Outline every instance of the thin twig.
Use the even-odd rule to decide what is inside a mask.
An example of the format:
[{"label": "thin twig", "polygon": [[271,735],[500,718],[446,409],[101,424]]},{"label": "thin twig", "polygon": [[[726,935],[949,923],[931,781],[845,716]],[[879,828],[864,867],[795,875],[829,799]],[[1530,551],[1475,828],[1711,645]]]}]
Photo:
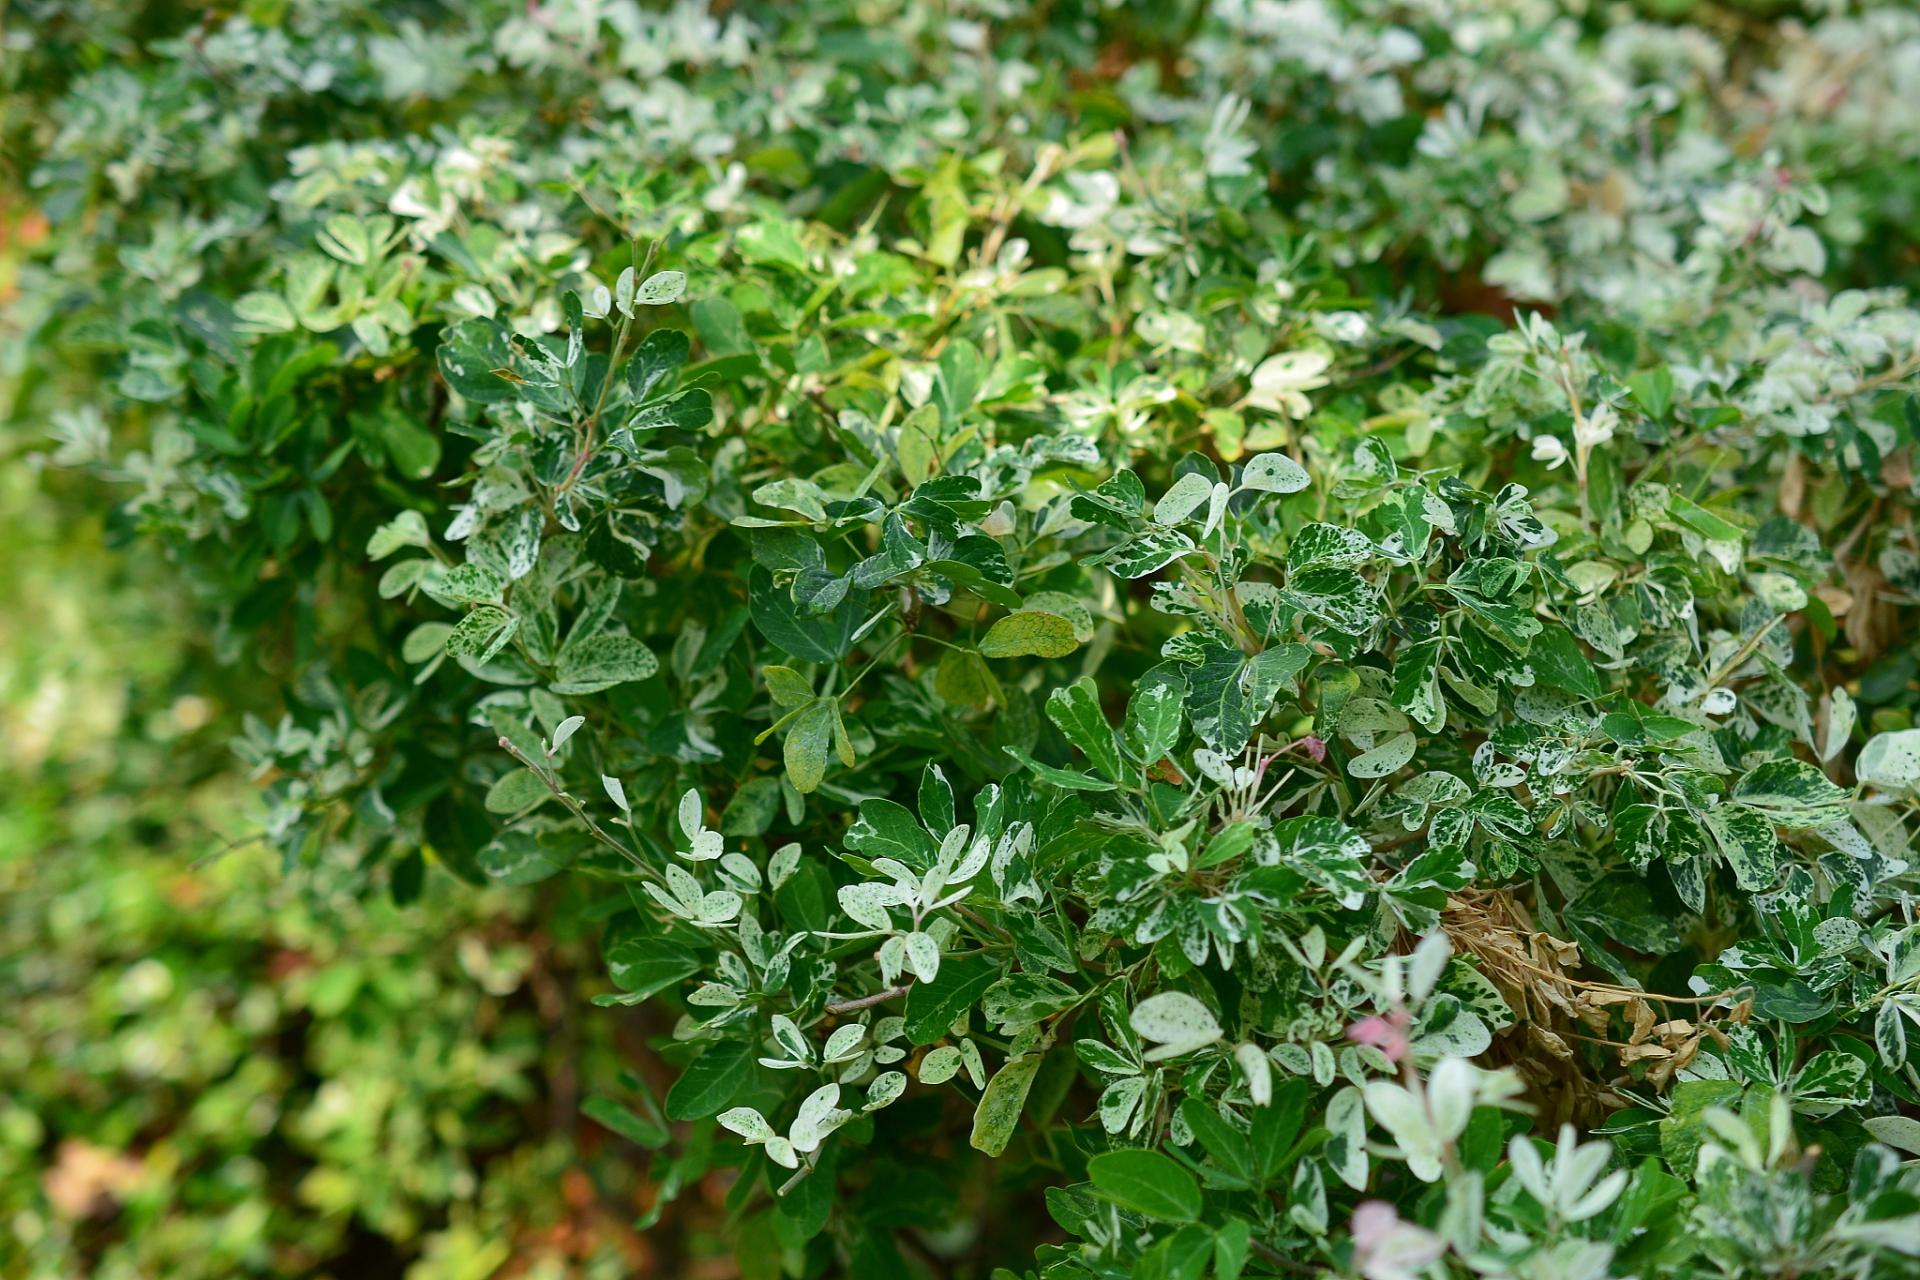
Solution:
[{"label": "thin twig", "polygon": [[189,871],[196,872],[240,848],[265,839],[266,832],[262,830],[253,834],[236,838],[194,860],[189,867]]},{"label": "thin twig", "polygon": [[1708,686],[1710,690],[1716,687],[1750,657],[1774,627],[1784,620],[1784,616],[1776,614],[1769,622],[1748,639],[1736,653],[1719,667],[1709,678]]},{"label": "thin twig", "polygon": [[996,925],[974,911],[961,904],[954,904],[953,909],[982,927],[992,930],[1010,939],[1013,937],[1010,931],[1002,926]]},{"label": "thin twig", "polygon": [[581,801],[564,790],[548,771],[524,753],[506,737],[498,738],[498,745],[532,771],[547,787],[550,793],[581,821],[593,836],[624,857],[645,875],[659,881],[664,878],[636,852],[610,835],[586,810]]},{"label": "thin twig", "polygon": [[1844,574],[1848,559],[1855,544],[1878,517],[1883,501],[1882,496],[1876,495],[1872,501],[1866,514],[1847,537],[1834,549],[1833,558]]},{"label": "thin twig", "polygon": [[1298,1274],[1309,1276],[1319,1276],[1323,1269],[1288,1258],[1258,1240],[1248,1240],[1251,1245],[1267,1262],[1285,1268]]},{"label": "thin twig", "polygon": [[824,1006],[824,1012],[837,1015],[857,1011],[906,995],[913,984],[909,982],[874,994],[849,1001]]}]

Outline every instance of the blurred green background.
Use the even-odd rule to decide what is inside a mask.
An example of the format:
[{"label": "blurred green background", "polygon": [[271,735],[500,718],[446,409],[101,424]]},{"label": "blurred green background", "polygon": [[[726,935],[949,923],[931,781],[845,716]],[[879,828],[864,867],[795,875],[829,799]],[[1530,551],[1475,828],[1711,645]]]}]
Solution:
[{"label": "blurred green background", "polygon": [[[256,827],[254,790],[225,746],[252,695],[240,670],[214,667],[168,566],[136,548],[108,549],[104,531],[112,497],[73,472],[45,466],[46,438],[0,425],[0,1272],[11,1280],[260,1275],[442,1280],[736,1274],[731,1243],[720,1236],[722,1183],[683,1197],[644,1239],[632,1223],[653,1201],[646,1154],[581,1118],[580,1101],[626,1066],[650,1064],[648,1011],[588,1011],[585,999],[602,984],[589,930],[557,888],[471,890],[437,874],[413,907],[330,889],[325,872],[288,878],[260,845],[235,842]],[[34,217],[0,210],[12,246],[34,233]],[[0,306],[12,282],[0,248]]]}]

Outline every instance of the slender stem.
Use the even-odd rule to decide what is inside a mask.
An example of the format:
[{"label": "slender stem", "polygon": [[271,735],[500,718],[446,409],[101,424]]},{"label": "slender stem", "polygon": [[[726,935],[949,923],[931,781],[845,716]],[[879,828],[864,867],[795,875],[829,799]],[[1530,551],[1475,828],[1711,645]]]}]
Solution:
[{"label": "slender stem", "polygon": [[889,650],[908,634],[903,630],[884,644],[861,670],[852,678],[839,696],[843,698],[852,692],[870,671],[883,660]]},{"label": "slender stem", "polygon": [[586,825],[592,835],[633,863],[635,867],[656,880],[662,879],[636,852],[614,838],[586,811],[582,803],[559,786],[556,778],[525,754],[504,735],[498,740],[501,747],[540,778],[553,796]]},{"label": "slender stem", "polygon": [[1249,1240],[1253,1249],[1261,1255],[1264,1260],[1274,1265],[1280,1266],[1301,1275],[1314,1276],[1320,1275],[1323,1269],[1299,1262],[1283,1255],[1269,1246],[1257,1240]]},{"label": "slender stem", "polygon": [[837,1015],[860,1010],[906,995],[913,984],[909,982],[868,996],[844,1002],[824,1006],[825,1012]]},{"label": "slender stem", "polygon": [[1708,687],[1709,691],[1717,686],[1752,655],[1759,645],[1775,626],[1783,620],[1782,615],[1775,615],[1767,624],[1758,631],[1729,659],[1718,668],[1709,679]]},{"label": "slender stem", "polygon": [[[633,320],[631,315],[623,313],[623,318],[616,335],[606,371],[595,404],[587,421],[583,427],[583,438],[577,449],[576,460],[560,489],[565,490],[573,485],[591,457],[593,438],[612,385]],[[643,277],[657,258],[658,240],[650,244],[645,260],[636,275]]]}]

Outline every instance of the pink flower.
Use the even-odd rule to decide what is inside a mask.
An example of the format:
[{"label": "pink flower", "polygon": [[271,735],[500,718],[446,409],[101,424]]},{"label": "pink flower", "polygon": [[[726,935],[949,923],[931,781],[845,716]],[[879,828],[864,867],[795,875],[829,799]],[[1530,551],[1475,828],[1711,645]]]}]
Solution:
[{"label": "pink flower", "polygon": [[1347,1038],[1357,1044],[1378,1048],[1390,1063],[1397,1063],[1409,1050],[1407,1031],[1410,1019],[1404,1011],[1397,1010],[1385,1016],[1370,1016],[1350,1026],[1347,1031]]},{"label": "pink flower", "polygon": [[1399,1224],[1398,1212],[1392,1204],[1378,1200],[1367,1200],[1357,1206],[1351,1219],[1350,1232],[1356,1248],[1365,1254],[1377,1248]]},{"label": "pink flower", "polygon": [[1292,748],[1302,750],[1317,763],[1324,762],[1327,752],[1326,745],[1318,736],[1309,735],[1296,740],[1292,744]]},{"label": "pink flower", "polygon": [[1355,1248],[1355,1262],[1361,1274],[1369,1280],[1411,1280],[1422,1269],[1443,1255],[1447,1247],[1446,1240],[1431,1231],[1400,1219],[1394,1206],[1384,1201],[1369,1200],[1356,1207],[1349,1228]]}]

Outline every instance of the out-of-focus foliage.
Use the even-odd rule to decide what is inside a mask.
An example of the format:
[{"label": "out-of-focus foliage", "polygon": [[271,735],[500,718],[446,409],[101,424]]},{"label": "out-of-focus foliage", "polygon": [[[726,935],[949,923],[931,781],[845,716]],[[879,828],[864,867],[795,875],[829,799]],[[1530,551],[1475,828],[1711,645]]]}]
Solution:
[{"label": "out-of-focus foliage", "polygon": [[0,650],[9,754],[0,769],[0,993],[0,1272],[17,1277],[409,1274],[423,1280],[511,1264],[558,1277],[667,1273],[727,1248],[714,1214],[694,1209],[642,1241],[630,1222],[650,1202],[636,1153],[577,1116],[580,1088],[632,1064],[643,1025],[583,1020],[577,973],[592,957],[575,924],[579,906],[543,890],[429,891],[419,908],[307,892],[254,843],[224,850],[248,831],[249,787],[221,767],[221,700],[250,696],[244,681],[203,683],[162,567],[105,554],[82,492],[37,493],[16,452],[3,474],[10,489],[0,528]]},{"label": "out-of-focus foliage", "polygon": [[[572,1205],[553,1181],[573,1165],[568,1131],[549,1131],[540,1088],[569,1054],[603,1057],[607,1026],[555,1045],[537,985],[567,981],[564,958],[537,954],[512,926],[530,903],[440,894],[403,918],[386,901],[310,903],[256,849],[199,869],[166,849],[172,824],[232,808],[219,787],[176,816],[155,802],[118,816],[112,795],[79,802],[68,815],[45,787],[9,800],[5,852],[7,1026],[0,1052],[6,1149],[0,1179],[7,1217],[6,1272],[18,1276],[302,1274],[460,1248],[460,1236],[482,1230],[492,1260],[549,1258],[557,1274],[623,1274],[645,1254],[628,1229],[635,1186],[616,1161],[613,1181]],[[583,1232],[579,1245],[538,1238],[554,1222]],[[419,1276],[461,1274],[428,1265]]]},{"label": "out-of-focus foliage", "polygon": [[[757,1276],[1035,1267],[1050,1276],[1473,1275],[1907,1274],[1920,1254],[1919,1086],[1920,938],[1910,900],[1920,749],[1907,618],[1920,584],[1913,520],[1920,316],[1912,307],[1920,24],[1904,6],[1836,5],[1780,16],[1712,7],[1438,3],[643,5],[554,2],[417,12],[299,3],[115,19],[51,6],[9,37],[33,246],[14,268],[12,414],[51,436],[46,463],[120,485],[113,537],[172,557],[219,663],[272,678],[285,701],[234,739],[288,880],[363,931],[400,936],[515,886],[557,896],[556,937],[596,932],[614,1006],[671,1007],[669,1093],[603,1074],[587,1114],[651,1155],[655,1215],[719,1166],[742,1269]],[[1039,1246],[982,1224],[1041,1205],[1073,1241]]]}]

